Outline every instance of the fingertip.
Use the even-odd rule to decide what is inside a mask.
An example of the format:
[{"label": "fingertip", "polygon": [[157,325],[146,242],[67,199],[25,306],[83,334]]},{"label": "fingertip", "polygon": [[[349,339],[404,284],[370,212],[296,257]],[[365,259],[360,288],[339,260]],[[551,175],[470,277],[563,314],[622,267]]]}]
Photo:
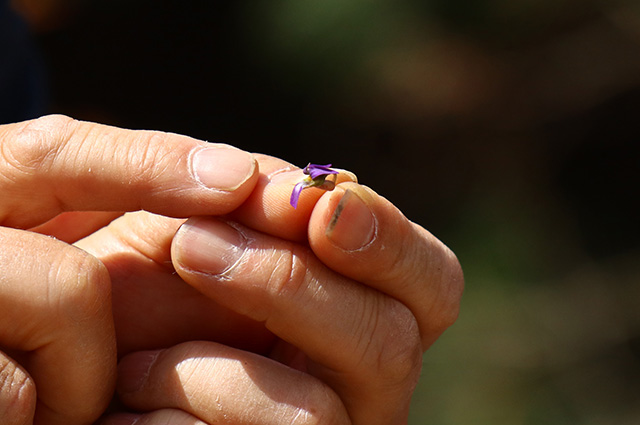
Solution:
[{"label": "fingertip", "polygon": [[[290,202],[292,193],[297,184],[306,177],[300,169],[279,159],[262,155],[257,155],[260,166],[260,177],[254,190],[244,204],[230,214],[233,219],[255,229],[271,235],[298,242],[306,240],[309,220],[315,205],[326,191],[320,188],[311,188],[302,191],[296,207],[292,206]],[[337,169],[336,182],[338,186],[345,183],[352,184],[357,181],[356,175],[350,171]]]},{"label": "fingertip", "polygon": [[253,191],[242,205],[229,215],[234,220],[254,229],[274,236],[293,241],[303,241],[306,237],[308,220],[315,201],[320,196],[322,191],[318,189],[306,191],[300,199],[296,209],[290,203],[291,193],[296,183],[304,177],[301,171],[288,164],[281,162],[279,169],[274,169],[274,161],[270,160],[267,166],[263,168],[261,159],[260,166],[260,178]]}]

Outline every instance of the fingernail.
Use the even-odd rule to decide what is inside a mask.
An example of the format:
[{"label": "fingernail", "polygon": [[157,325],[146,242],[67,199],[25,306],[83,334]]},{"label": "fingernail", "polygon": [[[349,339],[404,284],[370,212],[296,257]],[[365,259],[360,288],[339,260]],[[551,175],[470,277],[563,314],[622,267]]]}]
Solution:
[{"label": "fingernail", "polygon": [[242,256],[246,242],[243,236],[234,228],[225,223],[215,219],[201,218],[192,218],[182,225],[174,240],[174,261],[188,269],[206,273],[218,275],[223,273],[233,266]]},{"label": "fingernail", "polygon": [[131,393],[139,391],[145,384],[150,373],[151,368],[162,351],[141,351],[130,355],[124,358],[120,363],[118,367],[118,388],[121,393]]},{"label": "fingernail", "polygon": [[375,237],[377,222],[371,210],[359,195],[351,189],[347,189],[338,204],[331,218],[325,233],[329,240],[336,246],[346,251],[353,251],[361,249],[365,247],[372,242]]},{"label": "fingernail", "polygon": [[192,159],[193,172],[197,180],[205,186],[214,189],[228,191],[233,191],[241,185],[253,175],[257,163],[251,154],[241,150],[230,147],[222,146],[217,146],[201,149],[196,151]]}]

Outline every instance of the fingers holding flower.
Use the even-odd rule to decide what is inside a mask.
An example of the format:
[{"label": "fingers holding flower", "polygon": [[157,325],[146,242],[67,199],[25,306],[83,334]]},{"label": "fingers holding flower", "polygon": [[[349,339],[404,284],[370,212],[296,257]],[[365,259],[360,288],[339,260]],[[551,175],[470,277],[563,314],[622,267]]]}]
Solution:
[{"label": "fingers holding flower", "polygon": [[352,173],[345,170],[331,168],[319,178],[316,167],[326,167],[309,165],[306,171],[310,174],[313,169],[314,177],[297,167],[280,159],[265,155],[254,154],[258,161],[260,170],[260,176],[253,192],[240,207],[229,214],[230,218],[254,229],[285,239],[301,242],[307,240],[307,230],[309,218],[316,202],[325,192],[344,182],[357,182],[357,177]]},{"label": "fingers holding flower", "polygon": [[[406,421],[409,401],[421,367],[421,355],[456,318],[463,287],[463,278],[458,260],[448,248],[420,226],[411,222],[392,204],[369,189],[352,182],[341,181],[332,193],[312,192],[318,201],[308,217],[308,241],[313,253],[303,246],[275,239],[240,226],[209,219],[190,220],[181,228],[173,242],[173,257],[179,274],[190,284],[217,302],[264,323],[282,341],[273,348],[272,356],[291,366],[305,371],[329,385],[341,399],[355,424],[396,423]],[[273,180],[263,183],[262,205],[285,203],[287,193],[268,189]],[[283,223],[277,218],[263,221],[263,228],[272,233]],[[304,216],[294,225],[304,225]]]},{"label": "fingers holding flower", "polygon": [[[331,168],[332,164],[322,165],[318,165],[309,163],[303,170],[303,174],[307,176],[301,181],[295,185],[291,195],[290,202],[291,206],[297,209],[299,198],[303,190],[308,188],[315,187],[330,191],[334,189],[336,184],[336,177],[340,172]],[[326,178],[333,177],[333,180]]]},{"label": "fingers holding flower", "polygon": [[[406,420],[409,401],[419,373],[422,353],[455,318],[462,288],[462,278],[457,261],[447,248],[422,228],[409,221],[391,204],[371,191],[350,181],[349,174],[328,173],[325,177],[335,175],[339,184],[332,193],[309,189],[296,210],[288,203],[293,189],[305,174],[274,158],[260,157],[261,174],[256,190],[232,217],[286,239],[304,238],[307,232],[313,253],[306,246],[272,237],[239,225],[202,217],[189,220],[180,230],[173,242],[173,259],[180,276],[211,300],[218,312],[229,311],[251,320],[252,326],[236,322],[228,328],[238,332],[253,328],[247,335],[263,337],[262,348],[248,349],[271,357],[304,373],[319,388],[329,388],[356,423],[394,423]],[[168,260],[166,244],[182,221],[169,224],[169,232],[147,222],[146,212],[118,219],[133,232],[121,231],[121,248],[162,234],[164,242],[150,251],[145,245],[137,247],[140,264],[153,257],[158,264]],[[188,374],[195,388],[209,385],[213,394],[222,394],[229,389],[211,372],[222,363],[205,361]],[[144,390],[136,395],[122,394],[132,407],[150,409],[183,406]],[[266,358],[239,350],[233,342],[222,357],[241,356],[245,366],[257,361],[274,382],[285,376],[263,362]],[[155,368],[164,395],[181,390],[191,400],[202,398],[201,393],[165,377],[171,367]],[[273,387],[278,393],[303,392],[297,385],[285,379]],[[204,309],[192,309],[188,312],[210,324],[224,316],[206,316],[206,304]],[[175,313],[162,328],[167,329],[177,323],[193,325],[183,314]],[[219,347],[208,345],[212,359],[220,355]],[[125,222],[134,216],[143,217],[142,225]],[[166,269],[163,275],[175,282],[169,286],[177,288],[178,276],[169,277]],[[231,398],[224,405],[231,409],[235,404]],[[149,415],[160,418],[159,410]],[[251,385],[253,376],[245,376]],[[263,326],[264,333],[254,327]]]},{"label": "fingers holding flower", "polygon": [[[272,157],[259,156],[261,176],[254,192],[244,204],[229,216],[233,219],[268,234],[296,241],[308,241],[317,257],[330,268],[392,296],[409,306],[419,320],[424,348],[432,344],[444,330],[456,320],[464,284],[463,274],[459,262],[451,250],[421,226],[408,220],[395,206],[372,190],[356,183],[355,175],[346,171],[310,164],[303,170],[292,171],[290,165]],[[328,192],[314,188],[324,186]]]}]

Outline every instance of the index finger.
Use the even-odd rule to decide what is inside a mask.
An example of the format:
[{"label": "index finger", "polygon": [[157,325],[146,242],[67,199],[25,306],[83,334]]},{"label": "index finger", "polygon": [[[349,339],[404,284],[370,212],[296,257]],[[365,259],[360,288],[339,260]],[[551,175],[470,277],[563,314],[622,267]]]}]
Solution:
[{"label": "index finger", "polygon": [[0,225],[15,227],[30,227],[41,223],[65,211],[133,211],[143,209],[168,216],[179,217],[204,214],[225,214],[240,205],[249,194],[257,181],[258,167],[253,155],[227,145],[211,144],[184,136],[158,132],[125,130],[108,126],[78,121],[64,116],[48,116],[34,120],[0,127],[0,191],[2,198],[0,209]]}]

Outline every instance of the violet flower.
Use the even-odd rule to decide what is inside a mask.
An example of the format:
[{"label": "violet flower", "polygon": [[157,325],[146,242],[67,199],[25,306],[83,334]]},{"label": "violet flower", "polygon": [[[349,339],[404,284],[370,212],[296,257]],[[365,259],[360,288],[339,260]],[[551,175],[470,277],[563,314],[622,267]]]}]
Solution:
[{"label": "violet flower", "polygon": [[340,172],[331,168],[332,164],[322,165],[313,164],[309,163],[303,170],[303,173],[307,175],[302,181],[296,184],[291,194],[290,203],[294,208],[297,208],[298,201],[301,193],[305,188],[316,187],[326,190],[333,190],[335,186],[335,180],[326,180],[327,177],[331,175],[336,175]]}]

